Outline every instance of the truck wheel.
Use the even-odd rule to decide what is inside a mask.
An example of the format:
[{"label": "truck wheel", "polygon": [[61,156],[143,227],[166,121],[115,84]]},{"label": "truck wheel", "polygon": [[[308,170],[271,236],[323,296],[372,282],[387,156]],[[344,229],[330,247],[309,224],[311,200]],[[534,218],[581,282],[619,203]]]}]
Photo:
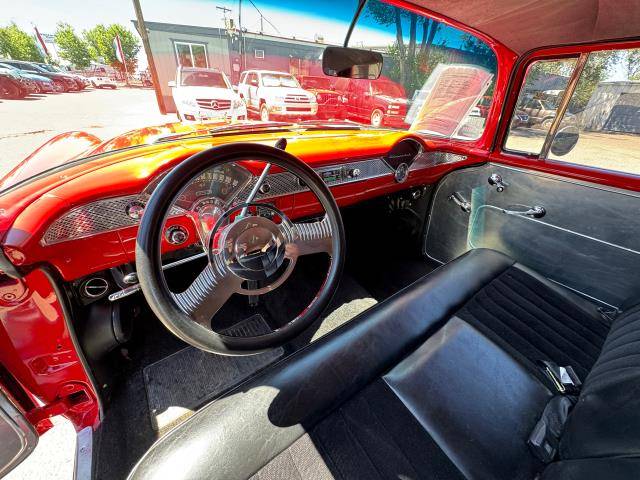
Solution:
[{"label": "truck wheel", "polygon": [[542,129],[548,130],[551,126],[553,122],[554,119],[551,117],[547,118],[545,118],[541,123],[540,125]]},{"label": "truck wheel", "polygon": [[263,103],[260,110],[260,117],[261,121],[266,122],[270,121],[269,120],[269,112],[266,104]]},{"label": "truck wheel", "polygon": [[372,112],[370,122],[372,126],[377,128],[378,127],[382,126],[384,114],[383,113],[380,109],[376,109]]}]

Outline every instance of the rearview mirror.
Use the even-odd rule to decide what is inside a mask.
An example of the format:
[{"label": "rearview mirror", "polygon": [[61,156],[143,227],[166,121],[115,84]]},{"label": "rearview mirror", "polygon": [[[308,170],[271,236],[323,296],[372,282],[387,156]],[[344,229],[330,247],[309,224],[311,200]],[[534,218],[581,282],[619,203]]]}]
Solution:
[{"label": "rearview mirror", "polygon": [[176,82],[174,81],[169,81],[168,84],[169,87],[174,88],[176,86]]},{"label": "rearview mirror", "polygon": [[383,62],[383,58],[381,53],[367,50],[343,47],[327,47],[323,53],[322,61],[324,74],[329,76],[359,79],[377,79],[381,73]]},{"label": "rearview mirror", "polygon": [[566,126],[566,127],[559,129],[554,138],[550,148],[551,153],[556,156],[563,156],[569,153],[576,145],[579,139],[579,129],[575,126]]}]

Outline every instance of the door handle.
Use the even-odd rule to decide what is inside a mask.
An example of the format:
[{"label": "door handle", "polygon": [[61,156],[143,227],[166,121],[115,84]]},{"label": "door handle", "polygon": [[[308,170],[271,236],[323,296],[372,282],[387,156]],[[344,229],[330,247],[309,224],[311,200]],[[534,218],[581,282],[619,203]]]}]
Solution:
[{"label": "door handle", "polygon": [[502,209],[502,212],[509,215],[528,216],[534,218],[541,218],[546,215],[546,211],[545,207],[538,205],[531,207],[526,210],[512,210]]},{"label": "door handle", "polygon": [[471,213],[471,203],[464,198],[459,192],[455,192],[449,196],[449,200],[454,202],[457,206],[461,208],[461,210],[467,213]]}]

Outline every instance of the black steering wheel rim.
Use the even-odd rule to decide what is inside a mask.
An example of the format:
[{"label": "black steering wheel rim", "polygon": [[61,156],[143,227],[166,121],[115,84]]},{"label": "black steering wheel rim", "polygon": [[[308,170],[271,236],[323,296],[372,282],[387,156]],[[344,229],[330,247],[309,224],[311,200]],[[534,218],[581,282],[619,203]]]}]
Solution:
[{"label": "black steering wheel rim", "polygon": [[[345,240],[344,227],[339,209],[327,185],[313,169],[290,153],[270,146],[251,143],[235,143],[210,148],[187,158],[166,175],[153,192],[141,220],[136,243],[136,267],[142,291],[154,313],[172,333],[190,345],[209,352],[230,355],[243,355],[259,353],[282,345],[299,335],[318,319],[335,294],[344,264]],[[166,214],[176,196],[187,183],[206,170],[219,165],[244,160],[254,160],[278,166],[292,173],[302,180],[315,195],[322,206],[332,229],[332,256],[327,276],[319,293],[308,307],[296,318],[280,328],[264,335],[252,337],[233,337],[220,334],[197,323],[176,304],[166,284],[162,268],[161,245]]]}]

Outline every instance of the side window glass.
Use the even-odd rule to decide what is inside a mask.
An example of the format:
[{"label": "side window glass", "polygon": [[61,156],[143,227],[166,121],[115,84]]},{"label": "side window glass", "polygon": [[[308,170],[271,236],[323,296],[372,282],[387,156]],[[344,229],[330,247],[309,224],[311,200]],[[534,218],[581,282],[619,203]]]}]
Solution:
[{"label": "side window glass", "polygon": [[640,48],[614,51],[602,51],[591,53],[573,93],[567,109],[549,152],[549,159],[634,174],[640,174]]},{"label": "side window glass", "polygon": [[524,84],[520,92],[505,144],[505,150],[527,153],[536,155],[540,153],[547,135],[556,115],[557,107],[575,67],[576,58],[568,59],[535,62],[530,65],[527,71]]}]

